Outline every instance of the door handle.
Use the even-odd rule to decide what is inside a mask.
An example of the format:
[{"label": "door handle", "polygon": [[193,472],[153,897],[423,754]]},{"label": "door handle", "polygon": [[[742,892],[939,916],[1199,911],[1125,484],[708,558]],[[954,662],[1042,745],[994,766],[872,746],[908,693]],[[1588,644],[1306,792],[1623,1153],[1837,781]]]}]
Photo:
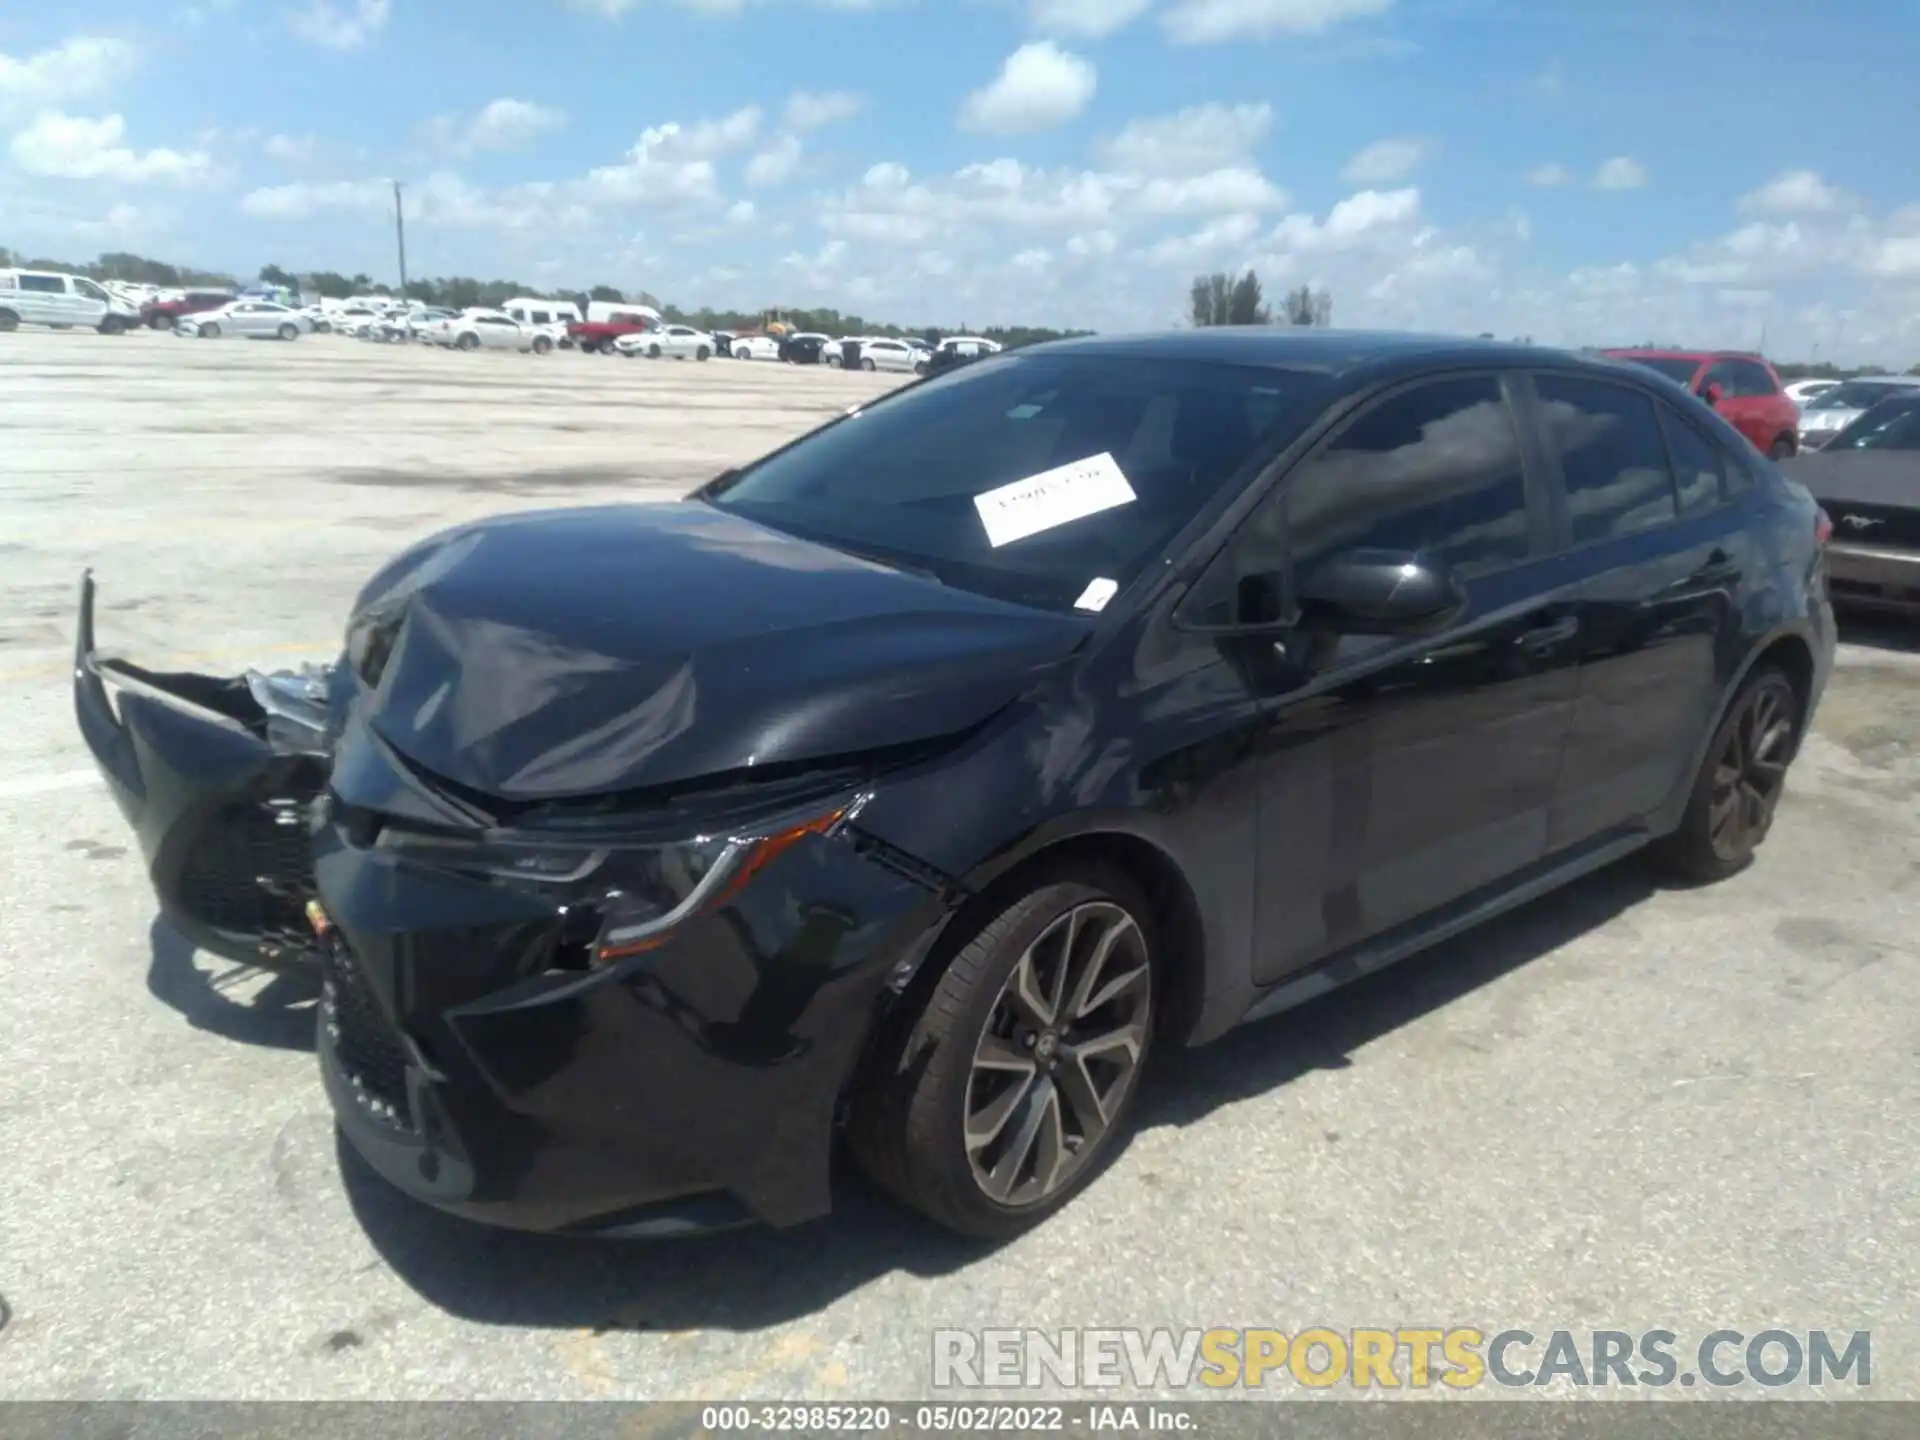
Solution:
[{"label": "door handle", "polygon": [[1718,584],[1730,582],[1737,578],[1739,571],[1726,552],[1716,547],[1709,555],[1706,560],[1690,577],[1695,583]]},{"label": "door handle", "polygon": [[1524,632],[1518,637],[1517,644],[1523,648],[1531,650],[1545,649],[1571,640],[1579,632],[1580,624],[1577,615],[1567,615]]}]

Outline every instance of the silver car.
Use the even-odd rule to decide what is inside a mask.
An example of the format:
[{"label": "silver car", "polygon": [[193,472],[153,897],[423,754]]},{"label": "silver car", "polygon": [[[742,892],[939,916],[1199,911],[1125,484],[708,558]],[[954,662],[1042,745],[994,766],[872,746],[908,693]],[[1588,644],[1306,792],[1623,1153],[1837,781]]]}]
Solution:
[{"label": "silver car", "polygon": [[302,311],[274,302],[262,300],[237,300],[220,308],[184,317],[176,322],[175,331],[179,335],[203,338],[230,336],[292,340],[312,330],[312,320]]},{"label": "silver car", "polygon": [[1818,450],[1855,419],[1881,400],[1920,386],[1920,376],[1859,376],[1843,382],[1806,402],[1801,409],[1798,444],[1801,450]]}]

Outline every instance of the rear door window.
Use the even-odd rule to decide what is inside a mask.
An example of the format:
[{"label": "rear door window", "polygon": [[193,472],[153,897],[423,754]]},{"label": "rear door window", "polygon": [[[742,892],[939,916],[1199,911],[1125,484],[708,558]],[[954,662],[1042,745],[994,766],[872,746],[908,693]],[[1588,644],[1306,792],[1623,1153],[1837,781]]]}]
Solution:
[{"label": "rear door window", "polygon": [[65,294],[67,289],[64,277],[53,275],[23,274],[19,277],[19,288],[24,291],[47,294]]},{"label": "rear door window", "polygon": [[1549,447],[1558,456],[1563,477],[1570,543],[1576,547],[1657,528],[1676,520],[1678,510],[1666,447],[1652,398],[1639,391],[1609,382],[1545,373],[1535,378],[1541,420]]},{"label": "rear door window", "polygon": [[1660,423],[1666,435],[1680,514],[1690,515],[1714,508],[1719,504],[1726,489],[1722,456],[1718,448],[1670,407],[1659,406]]}]

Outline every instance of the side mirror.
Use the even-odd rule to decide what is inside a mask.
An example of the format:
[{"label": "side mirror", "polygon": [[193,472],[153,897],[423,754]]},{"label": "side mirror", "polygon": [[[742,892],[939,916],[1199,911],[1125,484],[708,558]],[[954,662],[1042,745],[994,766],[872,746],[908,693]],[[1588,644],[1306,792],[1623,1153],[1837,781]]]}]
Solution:
[{"label": "side mirror", "polygon": [[1724,391],[1722,386],[1719,382],[1709,381],[1702,384],[1699,391],[1701,398],[1710,405],[1717,405],[1724,396]]},{"label": "side mirror", "polygon": [[1444,624],[1459,614],[1467,602],[1465,589],[1449,567],[1437,561],[1406,552],[1358,548],[1333,555],[1298,576],[1295,598],[1304,619],[1321,621],[1344,633],[1386,635],[1415,632]]}]

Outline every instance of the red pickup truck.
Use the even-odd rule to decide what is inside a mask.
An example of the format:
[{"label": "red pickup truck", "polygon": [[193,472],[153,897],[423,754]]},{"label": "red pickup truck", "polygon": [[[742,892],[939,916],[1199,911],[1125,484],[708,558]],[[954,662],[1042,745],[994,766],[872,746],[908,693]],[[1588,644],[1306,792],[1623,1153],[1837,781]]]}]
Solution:
[{"label": "red pickup truck", "polygon": [[140,310],[141,322],[156,330],[170,330],[177,320],[185,316],[217,309],[233,301],[236,297],[230,292],[195,290],[186,292],[176,299],[164,301],[148,301]]},{"label": "red pickup truck", "polygon": [[587,320],[570,322],[567,327],[568,335],[583,353],[615,354],[614,342],[622,336],[640,333],[656,328],[662,323],[658,314],[644,307],[618,307],[605,302],[588,305]]}]

